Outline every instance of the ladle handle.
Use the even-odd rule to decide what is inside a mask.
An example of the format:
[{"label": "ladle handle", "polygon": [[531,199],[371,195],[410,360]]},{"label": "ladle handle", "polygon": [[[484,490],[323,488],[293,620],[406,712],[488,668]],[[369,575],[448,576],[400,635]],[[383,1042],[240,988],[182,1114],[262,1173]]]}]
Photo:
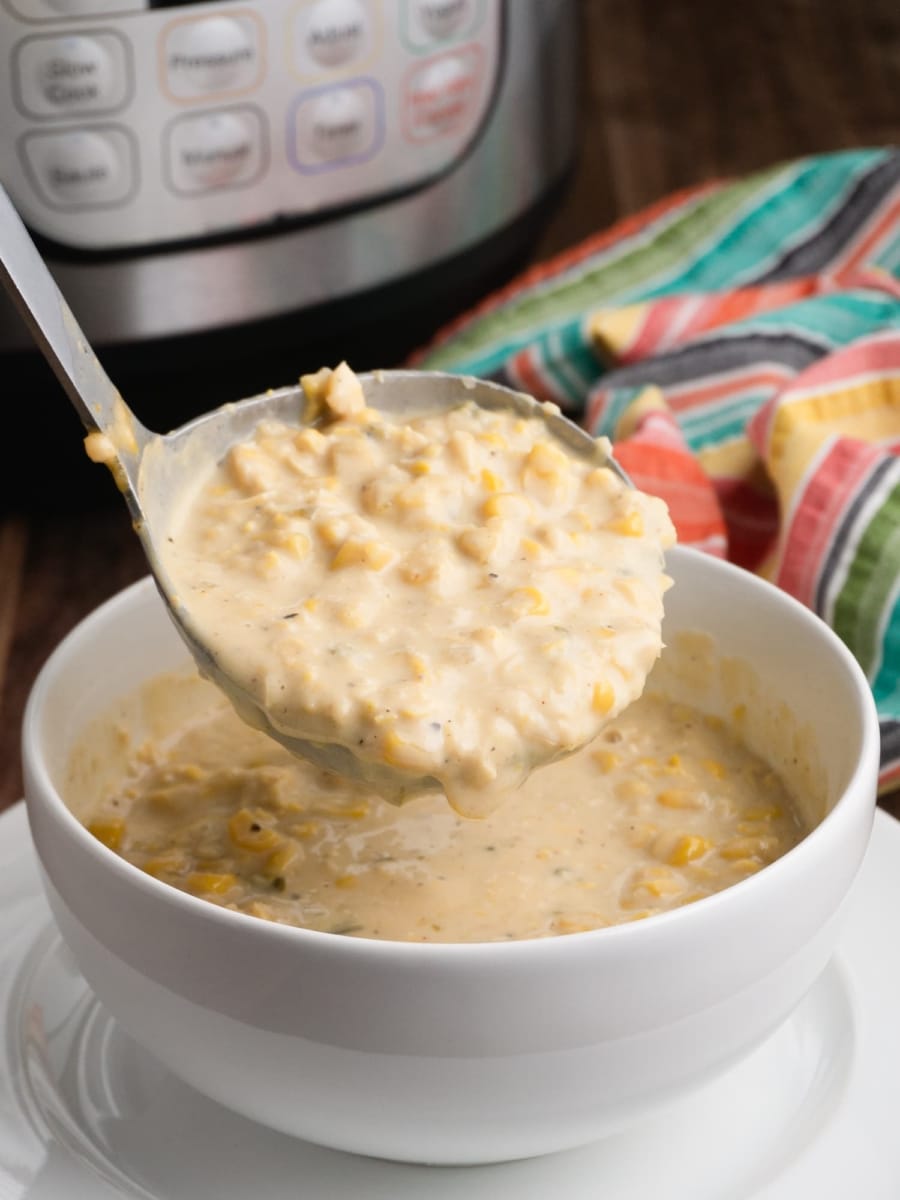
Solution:
[{"label": "ladle handle", "polygon": [[[125,403],[96,356],[5,190],[0,185],[0,279],[38,346],[56,375],[88,430],[110,431],[122,412]],[[133,414],[129,414],[133,431],[140,442],[151,436]]]}]

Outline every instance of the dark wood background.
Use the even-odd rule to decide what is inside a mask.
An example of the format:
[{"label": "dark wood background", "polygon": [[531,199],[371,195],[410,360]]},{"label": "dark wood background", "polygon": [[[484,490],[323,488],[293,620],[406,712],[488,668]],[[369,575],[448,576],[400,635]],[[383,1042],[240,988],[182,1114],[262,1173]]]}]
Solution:
[{"label": "dark wood background", "polygon": [[[710,179],[735,175],[797,155],[848,147],[900,142],[900,3],[896,0],[686,0],[583,0],[584,36],[582,151],[569,190],[533,254],[536,261],[566,247],[673,190]],[[27,693],[41,664],[62,636],[95,605],[146,572],[143,559],[121,502],[110,487],[107,501],[73,511],[60,496],[35,511],[0,511],[0,810],[21,796],[18,738]],[[28,445],[6,440],[4,472],[27,463]],[[900,799],[891,799],[884,806],[900,816]],[[8,404],[21,398],[6,394]]]}]

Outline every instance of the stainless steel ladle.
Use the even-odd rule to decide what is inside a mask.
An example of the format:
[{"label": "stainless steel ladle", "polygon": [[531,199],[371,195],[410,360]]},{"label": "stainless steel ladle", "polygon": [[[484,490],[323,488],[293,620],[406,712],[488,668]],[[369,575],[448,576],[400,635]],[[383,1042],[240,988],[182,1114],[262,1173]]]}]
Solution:
[{"label": "stainless steel ladle", "polygon": [[[172,503],[191,473],[221,459],[230,446],[250,437],[261,419],[276,419],[302,426],[312,421],[315,412],[299,386],[284,387],[235,403],[226,404],[164,435],[149,430],[131,411],[101,365],[7,195],[0,186],[0,278],[89,432],[97,431],[107,436],[115,454],[107,461],[127,505],[160,594],[200,670],[229,696],[246,719],[286,746],[291,752],[337,773],[364,781],[391,797],[441,787],[432,777],[413,781],[387,766],[358,759],[349,747],[333,742],[316,742],[284,734],[273,726],[268,715],[236,681],[224,675],[176,590],[158,551],[167,535]],[[541,419],[556,438],[576,454],[612,469],[627,483],[631,481],[599,441],[552,409],[501,385],[454,374],[394,370],[360,375],[368,405],[400,418],[450,409],[470,400],[487,409],[501,409]]]}]

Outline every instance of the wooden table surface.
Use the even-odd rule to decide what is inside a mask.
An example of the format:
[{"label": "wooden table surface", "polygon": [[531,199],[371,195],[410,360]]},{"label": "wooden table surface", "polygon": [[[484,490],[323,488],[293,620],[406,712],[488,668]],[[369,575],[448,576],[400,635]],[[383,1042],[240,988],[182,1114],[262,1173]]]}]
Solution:
[{"label": "wooden table surface", "polygon": [[[737,174],[801,154],[900,141],[900,4],[895,0],[777,0],[724,6],[720,0],[584,0],[583,145],[574,179],[534,254],[536,260],[570,245],[673,190],[713,178]],[[38,511],[0,512],[0,810],[17,801],[22,790],[17,738],[27,693],[42,663],[61,637],[94,606],[145,572],[144,562],[121,500],[110,485],[108,499],[87,510],[72,511],[62,498],[51,495]],[[900,799],[884,805],[900,816]],[[77,430],[73,427],[73,454],[79,453]]]}]

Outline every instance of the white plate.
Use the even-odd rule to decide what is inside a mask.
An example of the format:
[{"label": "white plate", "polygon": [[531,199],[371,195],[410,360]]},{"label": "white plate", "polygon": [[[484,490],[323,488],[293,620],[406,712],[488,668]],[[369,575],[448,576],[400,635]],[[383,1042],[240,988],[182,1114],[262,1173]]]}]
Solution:
[{"label": "white plate", "polygon": [[178,1081],[124,1033],[94,999],[62,945],[41,894],[22,804],[0,817],[0,1005],[6,1037],[0,1041],[0,1200],[105,1200],[124,1196],[155,1200],[449,1200],[597,1200],[600,1196],[623,1200],[845,1200],[897,1200],[900,1195],[900,1138],[895,1131],[900,1107],[900,824],[879,810],[871,847],[850,902],[838,955],[791,1018],[758,1050],[727,1074],[640,1126],[581,1150],[497,1166],[460,1168],[413,1167],[354,1157],[293,1140],[237,1117]]}]

